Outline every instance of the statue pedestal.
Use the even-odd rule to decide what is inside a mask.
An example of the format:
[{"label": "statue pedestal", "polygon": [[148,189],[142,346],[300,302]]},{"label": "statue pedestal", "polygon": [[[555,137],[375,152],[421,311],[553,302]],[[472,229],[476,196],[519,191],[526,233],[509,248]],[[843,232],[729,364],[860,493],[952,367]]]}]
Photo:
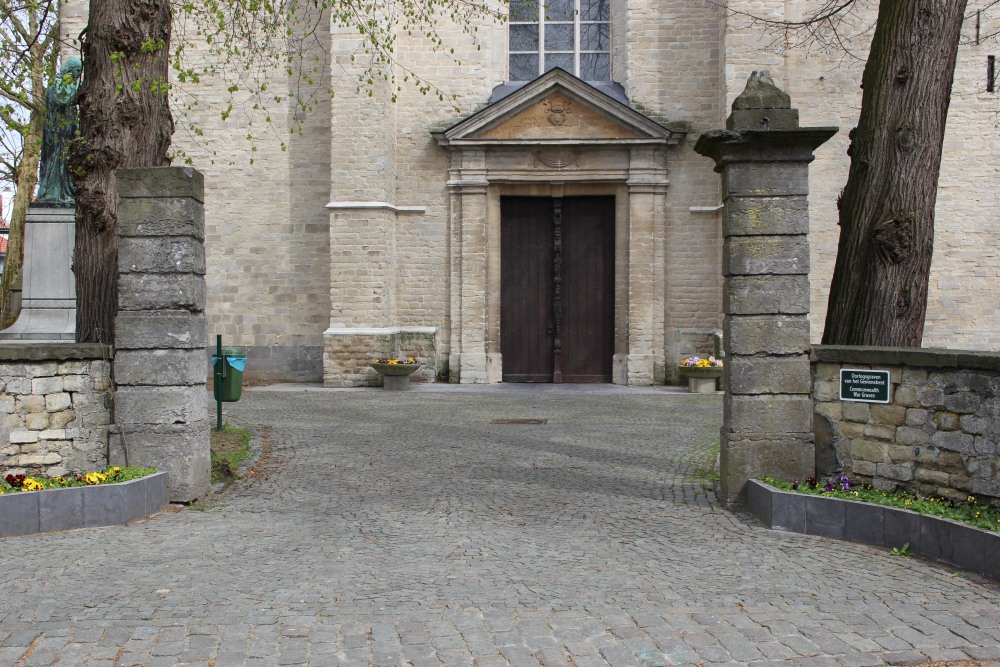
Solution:
[{"label": "statue pedestal", "polygon": [[17,321],[10,327],[0,332],[0,342],[31,341],[75,341],[76,305],[75,278],[71,269],[75,238],[75,207],[46,207],[32,205],[26,215],[22,291],[22,308]]}]

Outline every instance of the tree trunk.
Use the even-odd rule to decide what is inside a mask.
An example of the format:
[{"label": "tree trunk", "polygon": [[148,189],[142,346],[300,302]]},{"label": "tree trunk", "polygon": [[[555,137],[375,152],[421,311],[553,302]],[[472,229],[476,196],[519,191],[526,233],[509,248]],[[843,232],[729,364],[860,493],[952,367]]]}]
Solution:
[{"label": "tree trunk", "polygon": [[944,135],[961,28],[967,0],[881,0],[875,33],[863,77],[863,97],[859,124],[851,133],[849,179],[839,202],[841,232],[823,339],[825,344],[919,347],[922,339],[933,242],[933,222]]},{"label": "tree trunk", "polygon": [[117,310],[117,192],[115,174],[117,168],[155,167],[163,165],[173,129],[167,94],[168,59],[171,25],[170,0],[90,0],[89,25],[83,42],[84,74],[79,96],[81,136],[72,145],[70,162],[77,206],[76,241],[73,262],[77,293],[76,341],[112,343],[114,318]]},{"label": "tree trunk", "polygon": [[[46,112],[45,72],[55,72],[55,59],[59,48],[52,48],[52,41],[48,36],[35,40],[28,49],[28,56],[32,102],[29,108],[29,120],[27,133],[22,136],[22,158],[17,170],[15,195],[12,208],[5,261],[0,282],[0,329],[12,326],[20,313],[13,308],[11,300],[12,288],[23,266],[23,259],[26,213],[37,184],[40,155]],[[37,14],[33,11],[29,16],[29,30],[31,35],[39,35],[41,28]]]}]

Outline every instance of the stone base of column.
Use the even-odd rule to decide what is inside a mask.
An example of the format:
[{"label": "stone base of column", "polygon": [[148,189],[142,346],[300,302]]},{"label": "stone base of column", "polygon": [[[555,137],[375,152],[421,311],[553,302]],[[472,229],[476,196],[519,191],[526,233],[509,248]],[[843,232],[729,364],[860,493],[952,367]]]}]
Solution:
[{"label": "stone base of column", "polygon": [[804,481],[815,472],[815,447],[813,435],[800,433],[788,434],[769,433],[762,435],[728,432],[723,430],[721,436],[720,459],[721,476],[720,481],[720,500],[728,507],[739,507],[745,504],[746,481],[764,475],[772,476],[779,479]]},{"label": "stone base of column", "polygon": [[32,205],[26,214],[25,229],[21,311],[16,323],[0,333],[0,341],[44,341],[71,342],[75,341],[76,309],[75,278],[71,268],[75,237],[75,209],[71,207],[45,207]]}]

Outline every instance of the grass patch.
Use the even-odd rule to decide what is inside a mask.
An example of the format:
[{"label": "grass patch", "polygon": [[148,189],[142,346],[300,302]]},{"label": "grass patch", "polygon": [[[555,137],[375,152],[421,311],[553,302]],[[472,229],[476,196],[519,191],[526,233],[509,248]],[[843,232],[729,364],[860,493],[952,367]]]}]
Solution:
[{"label": "grass patch", "polygon": [[939,516],[959,521],[978,528],[1000,532],[1000,508],[981,503],[973,496],[969,495],[966,502],[956,501],[941,497],[923,497],[903,491],[881,491],[869,485],[852,485],[845,475],[833,479],[824,484],[812,477],[804,483],[779,481],[769,477],[761,477],[763,482],[781,490],[812,495],[821,495],[850,500],[906,509],[917,513]]},{"label": "grass patch", "polygon": [[251,433],[246,429],[224,424],[222,432],[212,429],[210,438],[211,442],[211,480],[213,484],[221,482],[228,483],[239,479],[238,470],[239,464],[250,456],[249,442]]}]

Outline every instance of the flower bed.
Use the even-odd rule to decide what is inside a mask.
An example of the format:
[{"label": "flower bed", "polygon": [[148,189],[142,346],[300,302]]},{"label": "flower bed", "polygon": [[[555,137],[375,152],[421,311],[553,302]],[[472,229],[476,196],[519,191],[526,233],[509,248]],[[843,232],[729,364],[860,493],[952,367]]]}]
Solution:
[{"label": "flower bed", "polygon": [[12,476],[13,484],[5,479],[0,494],[0,537],[6,537],[80,528],[124,524],[160,511],[165,508],[168,502],[166,473],[150,473],[153,469],[145,469],[145,476],[134,477],[144,471],[133,469],[111,469],[102,473],[89,473],[68,479],[44,479]]},{"label": "flower bed", "polygon": [[827,493],[819,495],[782,490],[758,480],[748,480],[748,510],[766,526],[773,529],[834,538],[868,545],[900,549],[908,544],[908,552],[972,571],[1000,582],[1000,533],[968,525],[952,519],[916,512],[906,509],[835,497]]}]

